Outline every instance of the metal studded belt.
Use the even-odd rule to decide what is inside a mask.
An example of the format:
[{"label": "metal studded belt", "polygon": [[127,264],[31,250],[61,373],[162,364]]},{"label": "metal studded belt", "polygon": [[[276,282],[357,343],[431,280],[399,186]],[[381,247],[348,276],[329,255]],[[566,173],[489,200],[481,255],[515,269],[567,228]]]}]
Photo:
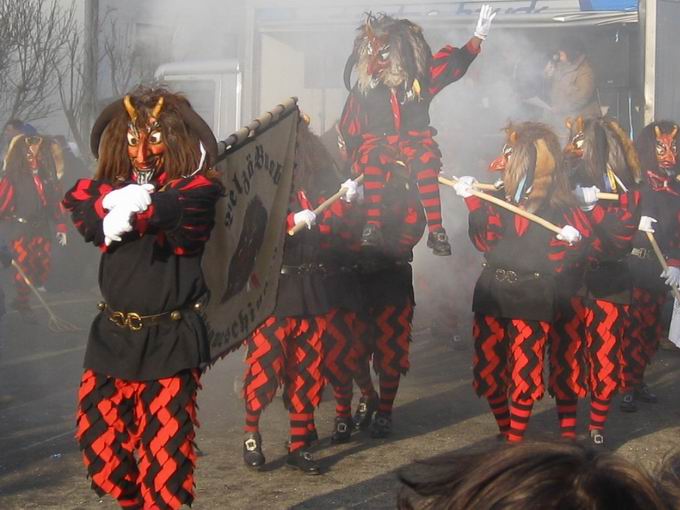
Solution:
[{"label": "metal studded belt", "polygon": [[[99,302],[97,306],[100,311],[105,311],[108,315],[108,319],[120,328],[127,328],[133,331],[138,331],[145,327],[153,326],[166,321],[178,321],[182,319],[182,310],[174,310],[158,314],[148,315],[142,315],[136,312],[124,312],[111,310],[105,302]],[[190,308],[196,311],[200,310],[202,304],[199,301]]]},{"label": "metal studded belt", "polygon": [[483,263],[482,266],[491,270],[494,271],[494,277],[497,281],[512,284],[516,283],[520,281],[535,280],[540,279],[542,275],[538,272],[526,273],[518,273],[515,271],[502,268],[496,268],[488,267],[486,263]]},{"label": "metal studded belt", "polygon": [[281,266],[280,274],[285,275],[298,275],[308,273],[325,273],[329,272],[329,268],[323,264],[315,264],[310,263],[306,264],[302,264],[297,266],[285,265]]},{"label": "metal studded belt", "polygon": [[655,255],[653,251],[646,248],[633,248],[631,251],[631,255],[632,255],[641,259],[651,259],[655,258]]}]

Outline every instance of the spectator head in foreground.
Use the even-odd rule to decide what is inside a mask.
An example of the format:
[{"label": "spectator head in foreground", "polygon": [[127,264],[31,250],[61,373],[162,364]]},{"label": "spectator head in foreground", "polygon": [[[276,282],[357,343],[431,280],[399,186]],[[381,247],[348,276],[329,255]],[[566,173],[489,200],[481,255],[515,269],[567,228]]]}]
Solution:
[{"label": "spectator head in foreground", "polygon": [[652,476],[615,453],[595,450],[576,443],[523,443],[488,452],[446,456],[422,462],[421,466],[429,468],[426,475],[400,474],[401,481],[408,487],[399,494],[398,508],[402,510],[423,509],[478,510],[668,510],[678,507],[678,470],[664,469],[659,482]]}]

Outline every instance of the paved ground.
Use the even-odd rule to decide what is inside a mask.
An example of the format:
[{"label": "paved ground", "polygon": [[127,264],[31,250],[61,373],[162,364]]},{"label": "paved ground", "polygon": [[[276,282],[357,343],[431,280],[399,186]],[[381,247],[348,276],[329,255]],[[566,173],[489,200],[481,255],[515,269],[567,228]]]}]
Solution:
[{"label": "paved ground", "polygon": [[[241,461],[242,404],[233,388],[242,370],[242,352],[237,352],[216,365],[203,379],[204,388],[199,397],[201,425],[197,440],[205,455],[199,459],[195,509],[288,508],[298,509],[337,508],[393,508],[398,487],[395,471],[420,459],[451,450],[495,446],[496,427],[485,405],[474,396],[470,386],[471,349],[467,325],[453,323],[458,335],[454,343],[452,331],[441,334],[429,311],[438,309],[420,298],[412,360],[413,369],[403,383],[394,416],[395,433],[390,439],[376,441],[358,434],[349,445],[331,446],[328,439],[333,419],[333,402],[323,403],[317,418],[321,440],[315,451],[326,472],[323,476],[309,477],[288,470],[283,466],[287,428],[286,415],[279,399],[263,416],[264,447],[268,462],[265,471],[257,474],[244,468]],[[100,501],[89,488],[72,434],[76,393],[86,333],[54,334],[47,329],[45,315],[38,310],[40,324],[26,325],[15,312],[5,316],[4,335],[0,352],[0,509],[112,509],[117,507],[107,499]],[[615,408],[610,416],[609,447],[651,468],[678,442],[680,431],[680,351],[661,351],[649,374],[649,381],[660,397],[660,404],[644,406],[636,415],[623,415]],[[47,294],[59,315],[85,328],[89,323],[97,297],[94,292],[76,291]],[[557,426],[552,400],[546,399],[538,405],[528,433],[529,437],[555,437]],[[587,409],[581,409],[583,420]]]}]

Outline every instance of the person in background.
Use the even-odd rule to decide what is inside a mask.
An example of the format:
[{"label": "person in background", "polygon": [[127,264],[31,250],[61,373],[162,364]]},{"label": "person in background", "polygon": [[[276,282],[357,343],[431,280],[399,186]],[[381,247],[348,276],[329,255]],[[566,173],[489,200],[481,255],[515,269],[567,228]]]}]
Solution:
[{"label": "person in background", "polygon": [[575,118],[579,116],[584,118],[599,117],[601,112],[597,95],[595,70],[585,53],[584,45],[580,40],[568,39],[563,42],[545,67],[544,75],[548,83],[549,92],[548,96],[551,109],[549,113],[551,123],[562,128],[564,119],[568,117]]}]

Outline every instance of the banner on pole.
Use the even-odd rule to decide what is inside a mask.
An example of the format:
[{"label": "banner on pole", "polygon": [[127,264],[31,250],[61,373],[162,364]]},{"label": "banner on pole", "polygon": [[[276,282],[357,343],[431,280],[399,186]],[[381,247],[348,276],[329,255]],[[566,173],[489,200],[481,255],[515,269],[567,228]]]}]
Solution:
[{"label": "banner on pole", "polygon": [[299,117],[296,101],[293,97],[286,105],[281,105],[231,136],[224,143],[228,146],[226,154],[217,165],[226,194],[217,204],[216,223],[204,253],[202,270],[211,296],[205,309],[210,345],[210,355],[213,362],[238,347],[273,310],[275,305],[279,279],[294,160],[297,129]]}]

